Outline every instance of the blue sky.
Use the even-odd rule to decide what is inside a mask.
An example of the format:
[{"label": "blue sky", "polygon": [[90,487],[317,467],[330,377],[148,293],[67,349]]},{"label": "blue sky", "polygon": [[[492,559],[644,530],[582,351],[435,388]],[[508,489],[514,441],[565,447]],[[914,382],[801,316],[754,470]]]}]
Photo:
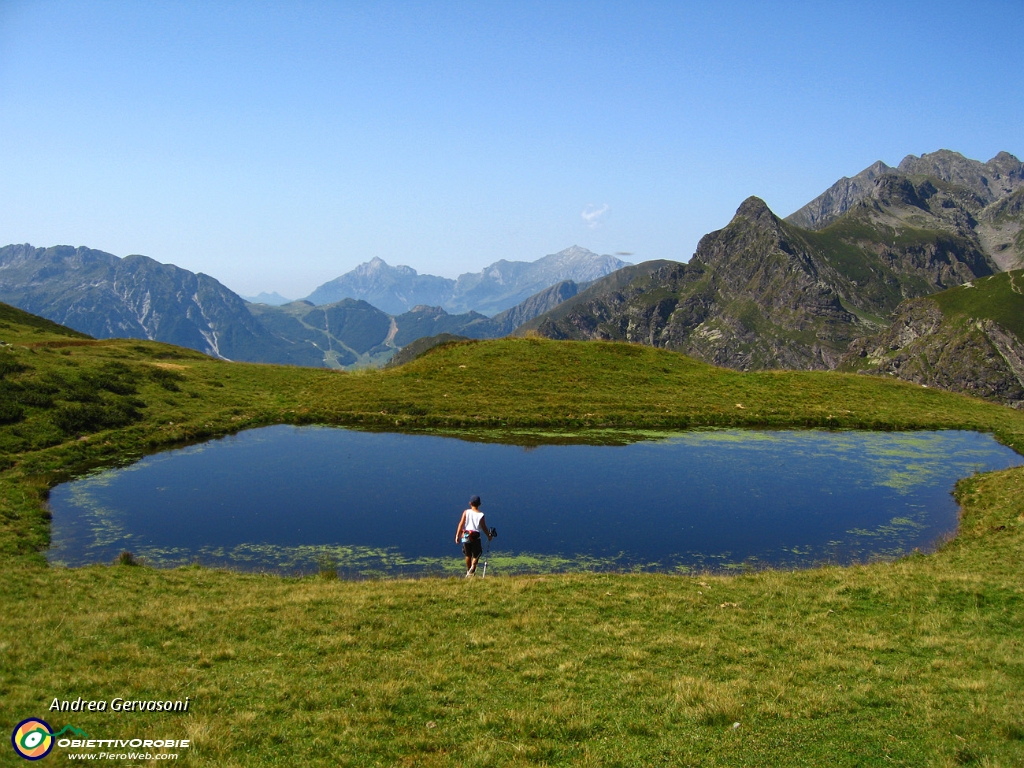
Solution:
[{"label": "blue sky", "polygon": [[985,161],[1001,150],[1024,154],[1024,1],[971,2],[371,3],[0,2],[0,243],[85,245],[122,256],[135,252],[213,276],[243,295],[271,289],[295,299],[374,256],[445,277],[480,269],[497,259],[533,260],[576,243],[602,253],[631,252],[627,260],[689,259],[701,235],[724,226],[747,195],[759,195],[778,215],[788,215],[836,181],[880,159],[894,166],[904,156],[948,148]]}]

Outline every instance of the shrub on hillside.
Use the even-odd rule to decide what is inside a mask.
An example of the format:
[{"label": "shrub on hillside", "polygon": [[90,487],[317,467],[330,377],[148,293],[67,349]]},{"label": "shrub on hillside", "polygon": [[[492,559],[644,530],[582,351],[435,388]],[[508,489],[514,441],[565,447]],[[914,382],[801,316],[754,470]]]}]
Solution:
[{"label": "shrub on hillside", "polygon": [[0,401],[0,424],[12,424],[21,421],[24,417],[24,409],[15,403],[5,399]]},{"label": "shrub on hillside", "polygon": [[57,408],[52,417],[55,424],[62,432],[68,435],[88,433],[111,428],[126,426],[140,419],[142,414],[131,401],[122,400],[111,404],[77,403],[68,404]]}]

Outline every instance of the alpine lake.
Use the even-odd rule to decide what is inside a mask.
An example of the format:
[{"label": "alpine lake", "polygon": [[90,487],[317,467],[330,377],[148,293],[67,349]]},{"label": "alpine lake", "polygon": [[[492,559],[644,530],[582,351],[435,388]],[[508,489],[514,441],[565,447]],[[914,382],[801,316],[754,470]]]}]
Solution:
[{"label": "alpine lake", "polygon": [[391,433],[282,425],[251,430],[207,443],[153,455],[130,466],[97,472],[53,488],[49,501],[53,517],[50,563],[69,566],[114,562],[125,550],[153,567],[193,564],[289,574],[328,573],[344,577],[457,575],[466,567],[454,533],[470,495],[481,495],[487,523],[499,533],[485,553],[489,575],[584,570],[686,572],[847,564],[895,558],[916,550],[929,551],[958,530],[958,507],[951,493],[959,477],[1024,464],[1024,458],[982,433],[956,431],[906,432],[717,430],[655,433],[506,433],[495,443],[493,433],[448,435]]}]

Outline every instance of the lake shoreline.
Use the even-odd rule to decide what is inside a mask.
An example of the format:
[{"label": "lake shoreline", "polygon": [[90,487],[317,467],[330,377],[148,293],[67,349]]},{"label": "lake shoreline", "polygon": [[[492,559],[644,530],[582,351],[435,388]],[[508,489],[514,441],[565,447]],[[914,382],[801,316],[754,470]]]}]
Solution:
[{"label": "lake shoreline", "polygon": [[[587,434],[519,434],[515,444],[450,432],[438,435],[281,425],[246,431],[224,439],[150,456],[124,469],[103,471],[54,488],[48,497],[54,531],[48,561],[67,567],[114,561],[123,551],[156,568],[192,564],[286,574],[332,571],[352,576],[457,572],[459,559],[448,530],[470,489],[482,492],[489,521],[504,531],[491,552],[492,573],[623,572],[727,572],[774,567],[784,569],[890,560],[956,535],[956,508],[949,494],[958,478],[1019,463],[1021,457],[980,433],[957,431],[891,432],[729,429]],[[380,515],[386,508],[389,525],[381,530]]]}]

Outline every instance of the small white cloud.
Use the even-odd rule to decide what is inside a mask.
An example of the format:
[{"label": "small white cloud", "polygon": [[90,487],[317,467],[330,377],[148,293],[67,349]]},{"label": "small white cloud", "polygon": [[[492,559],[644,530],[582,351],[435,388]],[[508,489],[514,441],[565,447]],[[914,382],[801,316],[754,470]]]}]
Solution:
[{"label": "small white cloud", "polygon": [[590,204],[582,211],[581,216],[589,228],[594,229],[600,226],[603,220],[609,212],[610,207],[607,203],[600,206]]}]

